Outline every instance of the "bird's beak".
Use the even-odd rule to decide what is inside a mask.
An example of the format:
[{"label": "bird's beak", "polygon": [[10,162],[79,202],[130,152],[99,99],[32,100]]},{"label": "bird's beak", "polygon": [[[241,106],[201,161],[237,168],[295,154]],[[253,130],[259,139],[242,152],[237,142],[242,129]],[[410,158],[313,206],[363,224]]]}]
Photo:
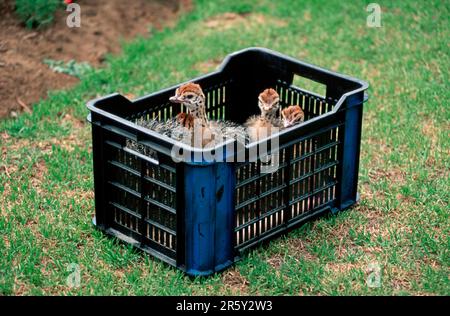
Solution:
[{"label": "bird's beak", "polygon": [[175,95],[176,96],[173,96],[169,98],[170,102],[177,103],[183,103],[183,101],[179,96]]}]

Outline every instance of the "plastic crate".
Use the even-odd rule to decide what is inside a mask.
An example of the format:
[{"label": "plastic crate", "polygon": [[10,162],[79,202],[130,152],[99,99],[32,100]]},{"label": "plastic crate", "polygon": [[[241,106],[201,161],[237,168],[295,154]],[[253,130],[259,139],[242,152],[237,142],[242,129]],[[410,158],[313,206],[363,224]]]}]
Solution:
[{"label": "plastic crate", "polygon": [[[227,162],[239,153],[226,150],[231,142],[213,148],[202,150],[178,144],[174,140],[134,124],[138,119],[152,117],[164,120],[174,116],[181,111],[181,106],[168,102],[178,85],[132,101],[119,94],[114,94],[91,101],[87,105],[90,111],[89,120],[92,124],[93,152],[96,215],[94,222],[98,228],[192,275],[208,275],[226,268],[238,259],[242,251],[285,232],[325,212],[336,212],[349,207],[357,201],[357,186],[363,105],[367,98],[366,91],[368,84],[363,81],[320,68],[264,48],[250,48],[228,55],[218,70],[190,81],[199,83],[205,92],[208,117],[216,119],[222,118],[242,123],[250,116],[259,112],[257,104],[258,94],[266,88],[273,87],[279,92],[281,107],[299,103],[305,113],[305,121],[272,136],[278,139],[279,168],[274,173],[261,173],[263,163],[257,153],[252,155],[259,142],[246,145],[244,149],[248,159],[243,162]],[[226,161],[175,162],[171,157],[171,149],[177,145],[190,155],[222,153]],[[321,96],[293,85],[294,76],[304,77],[326,86],[326,96]],[[129,140],[151,149],[153,154],[149,156],[129,149],[126,145]],[[269,152],[274,154],[274,150],[269,146]]]}]

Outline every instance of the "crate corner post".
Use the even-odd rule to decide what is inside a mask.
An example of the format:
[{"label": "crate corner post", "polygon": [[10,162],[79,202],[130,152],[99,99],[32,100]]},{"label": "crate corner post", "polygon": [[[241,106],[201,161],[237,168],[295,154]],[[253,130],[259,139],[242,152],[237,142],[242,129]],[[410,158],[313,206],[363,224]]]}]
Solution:
[{"label": "crate corner post", "polygon": [[89,116],[88,119],[91,123],[92,133],[91,131],[93,148],[92,150],[93,154],[94,185],[94,192],[95,214],[92,220],[93,225],[97,228],[101,230],[107,229],[107,220],[105,202],[105,178],[103,164],[104,159],[103,134],[103,129],[99,126],[92,120],[92,116]]},{"label": "crate corner post", "polygon": [[225,269],[234,262],[233,239],[234,193],[234,170],[231,164],[224,163],[185,163],[184,190],[185,207],[184,211],[185,217],[185,269],[187,274],[193,276],[206,276]]},{"label": "crate corner post", "polygon": [[[345,123],[342,138],[343,145],[342,156],[340,194],[338,198],[338,210],[343,210],[348,208],[355,204],[359,199],[359,195],[357,191],[360,156],[360,152],[362,128],[363,105],[367,100],[367,96],[364,91],[348,96],[344,106],[346,107],[343,119]],[[332,212],[337,212],[337,209]]]}]

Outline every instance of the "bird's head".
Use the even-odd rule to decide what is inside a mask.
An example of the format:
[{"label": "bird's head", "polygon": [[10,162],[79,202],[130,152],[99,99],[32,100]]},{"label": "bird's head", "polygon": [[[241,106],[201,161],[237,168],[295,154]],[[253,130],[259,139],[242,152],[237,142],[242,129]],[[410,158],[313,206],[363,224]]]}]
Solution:
[{"label": "bird's head", "polygon": [[295,125],[296,123],[303,122],[304,118],[304,113],[300,106],[296,105],[294,106],[290,106],[282,110],[281,113],[284,128],[289,127]]},{"label": "bird's head", "polygon": [[265,90],[261,93],[260,94],[258,98],[258,105],[263,115],[275,115],[279,108],[279,95],[274,89],[270,88]]},{"label": "bird's head", "polygon": [[185,105],[189,110],[194,113],[198,112],[199,108],[204,106],[205,97],[201,88],[200,85],[192,83],[186,83],[179,87],[176,91],[174,96],[170,97],[170,102],[177,103]]}]

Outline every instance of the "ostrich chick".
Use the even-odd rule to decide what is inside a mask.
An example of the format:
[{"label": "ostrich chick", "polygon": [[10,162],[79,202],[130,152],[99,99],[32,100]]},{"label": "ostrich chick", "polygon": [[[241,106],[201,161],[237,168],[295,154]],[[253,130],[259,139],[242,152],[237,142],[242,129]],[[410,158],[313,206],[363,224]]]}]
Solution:
[{"label": "ostrich chick", "polygon": [[265,90],[259,95],[258,100],[258,105],[262,114],[250,117],[244,125],[247,127],[249,137],[252,142],[257,141],[264,138],[270,136],[274,132],[280,127],[280,120],[278,116],[279,104],[279,95],[274,89],[270,88]]},{"label": "ostrich chick", "polygon": [[187,83],[178,88],[174,96],[170,97],[169,101],[185,105],[189,113],[179,113],[176,117],[177,122],[190,131],[192,135],[191,142],[192,146],[197,146],[204,147],[215,139],[210,129],[205,109],[205,96],[199,84]]},{"label": "ostrich chick", "polygon": [[286,128],[292,126],[296,124],[304,121],[304,113],[300,106],[296,105],[292,105],[282,110],[281,113],[283,127]]}]

